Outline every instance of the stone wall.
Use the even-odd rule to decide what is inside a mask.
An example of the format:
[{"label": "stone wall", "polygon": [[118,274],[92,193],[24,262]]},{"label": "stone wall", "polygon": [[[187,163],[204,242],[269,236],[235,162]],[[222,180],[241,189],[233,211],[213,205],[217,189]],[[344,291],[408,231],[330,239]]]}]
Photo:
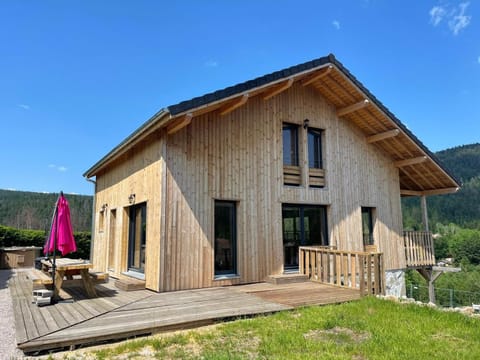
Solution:
[{"label": "stone wall", "polygon": [[386,287],[385,291],[386,295],[393,296],[400,298],[400,297],[405,296],[406,292],[405,283],[405,274],[404,270],[392,270],[390,271],[386,271]]}]

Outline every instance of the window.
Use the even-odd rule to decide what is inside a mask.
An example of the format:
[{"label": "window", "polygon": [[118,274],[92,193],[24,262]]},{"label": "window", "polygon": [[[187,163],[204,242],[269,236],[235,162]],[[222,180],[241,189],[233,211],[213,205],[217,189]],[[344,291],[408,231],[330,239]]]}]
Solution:
[{"label": "window", "polygon": [[289,166],[299,166],[298,145],[298,126],[291,124],[283,124],[283,164]]},{"label": "window", "polygon": [[309,168],[314,168],[321,169],[323,168],[322,159],[322,130],[308,128],[308,154]]},{"label": "window", "polygon": [[362,222],[363,240],[364,246],[373,245],[374,245],[373,231],[374,227],[374,217],[373,219],[374,208],[370,207],[362,207],[361,210],[362,218]]},{"label": "window", "polygon": [[105,216],[106,216],[105,212],[105,208],[102,207],[102,208],[99,213],[99,220],[98,231],[100,232],[104,232],[105,220]]},{"label": "window", "polygon": [[215,240],[214,253],[215,265],[214,263],[215,276],[222,275],[237,275],[236,252],[236,203],[228,201],[215,201],[214,228],[215,235],[214,233]]},{"label": "window", "polygon": [[134,205],[129,208],[129,235],[128,258],[128,265],[129,271],[133,271],[141,273],[144,273],[145,265],[145,260],[146,234],[147,212],[146,203],[143,203]]},{"label": "window", "polygon": [[284,204],[282,207],[282,223],[283,233],[284,255],[284,269],[298,269],[298,246],[304,246],[317,245],[328,246],[328,238],[326,206]]}]

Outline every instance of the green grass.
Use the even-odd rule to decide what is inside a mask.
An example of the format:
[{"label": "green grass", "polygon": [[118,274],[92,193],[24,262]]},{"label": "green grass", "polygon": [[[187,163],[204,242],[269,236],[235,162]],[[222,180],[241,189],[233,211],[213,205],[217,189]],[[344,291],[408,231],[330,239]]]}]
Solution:
[{"label": "green grass", "polygon": [[[240,320],[202,329],[129,341],[119,345],[90,352],[83,355],[99,359],[136,359],[147,358],[172,359],[372,359],[480,359],[480,320],[456,313],[444,312],[426,307],[401,304],[374,298],[365,298],[359,301],[344,304],[319,307],[308,307],[291,311],[281,312],[273,315]],[[67,359],[78,358],[73,354],[63,356]]]}]

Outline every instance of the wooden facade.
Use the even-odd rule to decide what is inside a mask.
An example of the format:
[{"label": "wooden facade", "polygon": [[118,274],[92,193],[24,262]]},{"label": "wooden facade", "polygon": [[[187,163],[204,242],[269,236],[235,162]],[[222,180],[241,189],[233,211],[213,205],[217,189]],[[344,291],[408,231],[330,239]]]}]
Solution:
[{"label": "wooden facade", "polygon": [[[112,276],[125,276],[129,266],[129,244],[132,208],[138,204],[146,204],[146,217],[143,272],[147,288],[158,291],[168,291],[264,281],[270,275],[282,274],[285,269],[282,226],[282,204],[320,205],[326,208],[328,244],[342,251],[360,252],[365,250],[362,235],[362,206],[374,209],[373,237],[377,251],[383,254],[385,270],[406,269],[400,198],[404,190],[419,192],[419,176],[428,177],[429,173],[422,175],[410,163],[398,164],[399,159],[377,144],[395,135],[378,132],[377,138],[372,138],[373,125],[366,125],[371,130],[365,131],[350,119],[351,112],[364,110],[365,105],[340,109],[314,85],[323,78],[318,74],[308,79],[302,72],[298,80],[293,77],[232,99],[213,102],[177,116],[169,114],[149,123],[149,130],[138,141],[122,143],[111,156],[87,172],[86,177],[96,177],[95,212],[95,229],[93,245],[93,262],[97,270],[110,272]],[[233,201],[236,211],[236,276],[215,276],[214,211],[217,200]],[[298,130],[298,166],[284,168],[282,130],[283,124],[294,124]],[[322,130],[322,169],[309,168],[307,133],[310,128]],[[407,189],[402,188],[401,176],[405,177],[404,166],[414,175],[406,176],[413,185]],[[448,179],[430,180],[426,183],[439,183],[436,188],[450,188]],[[413,153],[405,146],[398,146],[408,157]]]}]

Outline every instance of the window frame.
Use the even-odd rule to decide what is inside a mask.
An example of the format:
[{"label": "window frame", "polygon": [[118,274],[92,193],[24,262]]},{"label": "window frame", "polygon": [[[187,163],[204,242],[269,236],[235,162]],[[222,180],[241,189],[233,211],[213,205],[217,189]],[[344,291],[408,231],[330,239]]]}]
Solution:
[{"label": "window frame", "polygon": [[[238,258],[237,245],[238,241],[237,234],[237,201],[226,200],[222,200],[214,199],[214,227],[213,231],[214,239],[214,258],[213,260],[214,278],[221,278],[225,277],[238,276]],[[231,269],[223,270],[217,270],[216,258],[217,252],[217,226],[218,222],[217,217],[217,205],[222,206],[228,206],[231,210],[231,216],[229,220],[230,232],[231,232],[230,237],[231,245],[230,243],[231,252],[231,256],[232,262]]]},{"label": "window frame", "polygon": [[[307,130],[307,146],[308,164],[309,168],[319,169],[323,169],[323,136],[324,130],[316,128],[310,128],[310,126]],[[313,156],[313,165],[311,162],[311,156]],[[311,137],[313,139],[313,143],[311,147]]]},{"label": "window frame", "polygon": [[[283,122],[282,127],[282,138],[283,160],[283,166],[299,166],[300,162],[299,155],[299,125],[290,123]],[[289,130],[290,134],[289,139],[290,137],[289,145],[290,143],[289,149],[286,149],[285,136],[285,130]],[[290,161],[286,163],[286,154],[288,154],[288,158]]]},{"label": "window frame", "polygon": [[[362,237],[363,245],[365,246],[374,245],[375,243],[374,233],[375,223],[375,207],[361,207],[361,211],[362,233]],[[368,227],[366,230],[365,225],[364,216],[368,216],[369,217],[365,220],[368,222],[367,227]],[[368,237],[368,238],[366,242],[366,237]],[[368,230],[368,232],[365,231]]]}]

